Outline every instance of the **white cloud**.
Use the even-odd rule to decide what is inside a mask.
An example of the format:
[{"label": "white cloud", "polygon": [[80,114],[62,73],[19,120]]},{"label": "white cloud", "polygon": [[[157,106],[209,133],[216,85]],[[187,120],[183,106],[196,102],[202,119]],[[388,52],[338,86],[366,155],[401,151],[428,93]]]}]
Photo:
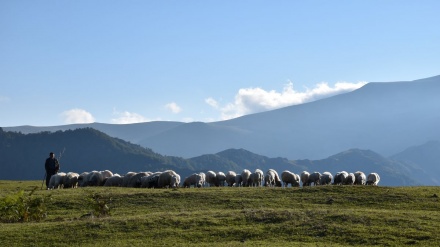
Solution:
[{"label": "white cloud", "polygon": [[218,102],[214,99],[210,97],[210,98],[205,99],[205,102],[212,107],[216,109],[219,107]]},{"label": "white cloud", "polygon": [[278,92],[274,90],[268,91],[261,88],[248,88],[240,89],[236,95],[233,103],[229,103],[222,107],[219,107],[216,101],[211,98],[206,99],[205,102],[221,112],[221,119],[224,120],[230,119],[253,113],[276,109],[287,106],[300,104],[309,102],[342,93],[352,91],[361,87],[367,83],[365,82],[352,83],[346,82],[338,82],[333,87],[324,82],[317,84],[314,88],[310,89],[306,88],[303,92],[295,91],[293,87],[293,83],[289,82],[284,87],[282,91]]},{"label": "white cloud", "polygon": [[164,107],[169,110],[173,113],[176,114],[182,111],[181,107],[176,104],[175,102],[171,102],[171,103],[166,104]]},{"label": "white cloud", "polygon": [[64,123],[68,124],[87,123],[93,123],[95,120],[91,113],[88,112],[82,109],[76,109],[73,109],[62,112],[60,115],[63,119]]},{"label": "white cloud", "polygon": [[116,118],[111,119],[111,122],[115,124],[127,124],[143,122],[148,122],[153,120],[148,119],[137,113],[132,113],[127,111],[121,112],[114,111],[113,114],[114,116],[115,114]]}]

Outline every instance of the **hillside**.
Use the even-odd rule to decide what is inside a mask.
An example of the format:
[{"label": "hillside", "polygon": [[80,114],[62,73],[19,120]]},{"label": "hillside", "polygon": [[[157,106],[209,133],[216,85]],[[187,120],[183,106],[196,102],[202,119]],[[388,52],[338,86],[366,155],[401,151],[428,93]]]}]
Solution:
[{"label": "hillside", "polygon": [[42,179],[44,175],[44,162],[50,151],[54,152],[60,160],[61,166],[61,171],[68,172],[70,171],[79,172],[108,169],[114,172],[124,174],[130,171],[141,171],[173,169],[180,172],[188,173],[188,166],[186,160],[174,157],[166,157],[156,153],[149,149],[115,138],[113,138],[99,131],[89,128],[52,132],[46,132],[25,135],[20,133],[0,131],[0,179],[17,179],[21,180],[25,179]]},{"label": "hillside", "polygon": [[81,129],[52,132],[45,132],[34,134],[25,134],[0,131],[0,179],[16,180],[41,179],[44,175],[44,161],[50,151],[54,151],[60,160],[62,166],[61,171],[67,172],[72,171],[80,173],[85,171],[100,170],[108,169],[116,173],[124,174],[130,171],[156,171],[172,169],[179,173],[183,179],[190,174],[195,172],[220,171],[226,173],[231,170],[239,173],[244,169],[254,170],[258,168],[265,172],[269,169],[275,169],[280,173],[286,169],[296,173],[300,173],[305,170],[322,172],[327,171],[334,173],[344,170],[351,172],[360,170],[366,173],[378,172],[382,177],[381,185],[401,186],[406,185],[424,184],[423,180],[410,179],[410,172],[402,168],[402,163],[387,159],[372,151],[353,149],[319,160],[301,160],[291,161],[285,158],[270,158],[262,155],[256,154],[244,149],[228,149],[215,154],[207,154],[188,159],[172,156],[164,156],[142,147],[107,135],[99,131],[89,128]]},{"label": "hillside", "polygon": [[404,164],[408,172],[427,185],[440,185],[440,179],[437,174],[440,174],[440,141],[430,141],[421,145],[415,146],[410,147],[399,153],[391,156],[391,158],[399,161]]}]

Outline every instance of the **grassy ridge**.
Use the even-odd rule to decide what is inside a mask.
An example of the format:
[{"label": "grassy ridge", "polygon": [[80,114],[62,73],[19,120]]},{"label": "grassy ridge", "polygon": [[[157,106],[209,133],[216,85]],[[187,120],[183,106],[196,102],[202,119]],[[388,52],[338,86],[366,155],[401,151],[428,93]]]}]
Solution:
[{"label": "grassy ridge", "polygon": [[[48,191],[38,190],[36,196],[50,195],[51,200],[47,205],[49,213],[47,218],[41,222],[25,223],[0,223],[0,246],[46,245],[67,246],[151,246],[189,245],[208,246],[284,246],[300,245],[304,246],[401,245],[440,246],[440,220],[439,187],[386,187],[326,186],[306,188],[229,188],[175,189],[87,188]],[[14,181],[0,181],[0,197],[21,189],[30,190],[35,186],[41,186],[41,182],[35,181],[18,182]],[[94,210],[90,199],[92,195],[100,195],[110,209],[110,216],[98,218],[90,217],[89,213]]]}]

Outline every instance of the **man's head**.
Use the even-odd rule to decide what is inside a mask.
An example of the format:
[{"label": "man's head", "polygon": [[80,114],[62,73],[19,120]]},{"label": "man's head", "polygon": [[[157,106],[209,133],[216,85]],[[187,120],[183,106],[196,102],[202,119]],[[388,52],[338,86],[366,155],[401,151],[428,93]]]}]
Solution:
[{"label": "man's head", "polygon": [[52,152],[50,152],[50,157],[53,158],[55,157],[55,154]]}]

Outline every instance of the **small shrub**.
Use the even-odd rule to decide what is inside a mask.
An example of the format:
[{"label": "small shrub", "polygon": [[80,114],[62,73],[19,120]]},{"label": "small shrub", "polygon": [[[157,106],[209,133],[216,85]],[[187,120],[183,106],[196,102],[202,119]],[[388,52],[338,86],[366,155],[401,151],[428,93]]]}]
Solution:
[{"label": "small shrub", "polygon": [[95,217],[100,217],[109,216],[110,214],[110,208],[108,205],[111,201],[111,197],[107,196],[104,196],[97,193],[90,193],[88,197],[88,201],[91,208],[92,208],[91,215]]},{"label": "small shrub", "polygon": [[17,193],[8,195],[0,199],[0,220],[3,222],[19,222],[40,221],[47,216],[46,202],[49,198],[49,196],[43,197],[37,197],[33,196],[34,192],[39,188],[35,187],[28,195],[22,190],[18,191]]}]

